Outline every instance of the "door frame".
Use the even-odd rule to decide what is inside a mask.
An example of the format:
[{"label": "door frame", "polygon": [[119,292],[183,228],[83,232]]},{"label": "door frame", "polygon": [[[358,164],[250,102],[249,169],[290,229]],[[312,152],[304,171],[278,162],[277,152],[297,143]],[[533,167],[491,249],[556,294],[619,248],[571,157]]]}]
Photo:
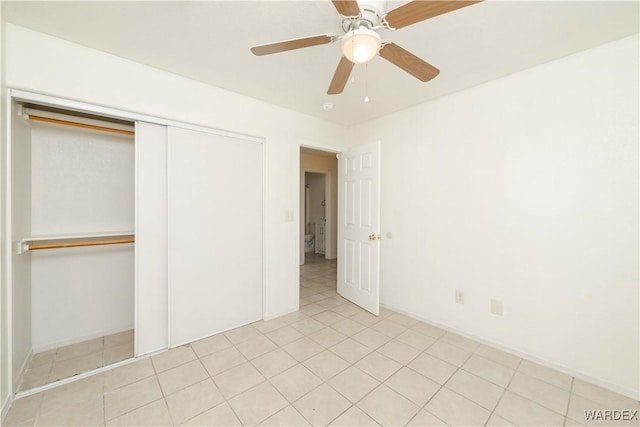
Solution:
[{"label": "door frame", "polygon": [[[325,194],[328,205],[332,201],[327,197],[327,193],[333,197],[330,185],[332,184],[331,177],[331,171],[322,169],[306,168],[302,171],[300,159],[301,157],[300,149],[307,148],[337,155],[346,149],[335,146],[315,143],[307,141],[300,141],[298,149],[298,154],[296,157],[296,168],[299,172],[298,179],[298,221],[299,223],[297,241],[299,246],[298,251],[298,273],[297,277],[299,289],[299,268],[304,256],[303,224],[304,222],[302,217],[303,213],[304,199],[303,184],[305,181],[305,172],[321,173],[325,174]],[[337,217],[338,207],[340,202],[336,195],[337,202],[335,207],[331,206],[329,207],[336,210],[336,220],[334,225],[332,220],[331,228],[328,229],[337,231],[338,218]],[[336,185],[338,184],[336,172]]]},{"label": "door frame", "polygon": [[[294,291],[297,310],[299,307],[299,303],[301,255],[304,250],[303,220],[301,218],[302,212],[301,207],[304,202],[304,198],[302,188],[304,181],[304,171],[301,170],[301,148],[307,148],[322,151],[338,155],[346,148],[330,145],[317,143],[309,141],[300,141],[298,145],[296,159],[296,169],[298,172],[297,188],[298,188],[297,194],[298,218],[298,225],[296,234],[297,256],[295,282],[296,285]],[[335,208],[337,213],[340,202],[339,197]],[[337,233],[337,224],[338,220],[337,215],[335,227]],[[316,171],[309,170],[311,173]],[[326,176],[330,176],[329,172]]]}]

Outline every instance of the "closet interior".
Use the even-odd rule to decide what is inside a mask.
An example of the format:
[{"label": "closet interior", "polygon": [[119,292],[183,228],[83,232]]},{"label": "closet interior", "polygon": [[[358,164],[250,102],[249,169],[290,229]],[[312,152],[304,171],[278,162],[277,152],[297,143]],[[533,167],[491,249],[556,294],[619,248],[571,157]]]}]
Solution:
[{"label": "closet interior", "polygon": [[51,383],[134,357],[134,267],[135,179],[134,122],[27,103],[16,103],[12,107],[11,136],[11,227],[13,247],[11,267],[13,284],[13,370],[15,390],[23,391]]},{"label": "closet interior", "polygon": [[11,248],[3,254],[11,271],[11,367],[14,392],[25,394],[45,384],[54,384],[106,366],[160,352],[262,319],[264,303],[263,264],[263,139],[101,107],[12,89],[8,175]]}]

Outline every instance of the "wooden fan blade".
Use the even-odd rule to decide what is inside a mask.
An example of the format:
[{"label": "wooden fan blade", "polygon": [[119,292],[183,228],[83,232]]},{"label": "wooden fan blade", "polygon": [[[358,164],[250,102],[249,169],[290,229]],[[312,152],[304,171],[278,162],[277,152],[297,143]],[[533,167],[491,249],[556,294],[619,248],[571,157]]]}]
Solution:
[{"label": "wooden fan blade", "polygon": [[394,29],[398,29],[445,13],[481,2],[482,0],[473,0],[465,1],[459,0],[447,1],[425,0],[414,0],[387,13],[385,18],[390,27]]},{"label": "wooden fan blade", "polygon": [[332,0],[332,2],[339,13],[344,16],[356,16],[360,14],[360,9],[358,4],[356,0]]},{"label": "wooden fan blade", "polygon": [[284,41],[262,45],[255,46],[251,48],[251,52],[259,56],[282,52],[297,49],[330,43],[336,40],[336,36],[329,34],[324,35],[320,35]]},{"label": "wooden fan blade", "polygon": [[420,80],[424,82],[428,81],[436,77],[440,72],[439,70],[416,56],[397,45],[392,43],[388,43],[379,51],[379,55],[388,61],[402,69]]},{"label": "wooden fan blade", "polygon": [[353,67],[353,65],[346,57],[342,57],[339,63],[328,90],[326,93],[330,95],[342,93],[350,75]]}]

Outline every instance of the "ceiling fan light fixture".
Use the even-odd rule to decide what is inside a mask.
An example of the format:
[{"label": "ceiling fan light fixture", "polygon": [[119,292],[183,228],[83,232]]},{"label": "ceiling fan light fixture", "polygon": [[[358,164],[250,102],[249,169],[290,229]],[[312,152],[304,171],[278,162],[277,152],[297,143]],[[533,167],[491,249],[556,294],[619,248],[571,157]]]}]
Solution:
[{"label": "ceiling fan light fixture", "polygon": [[366,63],[374,58],[380,49],[381,43],[381,39],[378,33],[370,29],[363,27],[350,31],[343,37],[342,44],[342,53],[351,63],[360,64]]}]

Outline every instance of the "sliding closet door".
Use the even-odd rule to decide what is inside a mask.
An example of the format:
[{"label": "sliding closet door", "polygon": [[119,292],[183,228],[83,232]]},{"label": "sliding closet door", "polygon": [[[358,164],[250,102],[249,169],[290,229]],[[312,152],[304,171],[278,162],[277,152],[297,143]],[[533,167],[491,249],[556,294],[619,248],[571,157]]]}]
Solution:
[{"label": "sliding closet door", "polygon": [[168,130],[167,126],[141,122],[137,122],[135,133],[136,163],[135,167],[136,179],[135,214],[135,266],[136,306],[135,329],[136,336],[135,345],[135,355],[139,356],[167,348],[168,291],[167,286],[167,232],[168,228],[167,215],[167,170]]},{"label": "sliding closet door", "polygon": [[262,144],[258,142],[185,129],[169,127],[169,176],[169,345],[173,347],[258,320],[262,318],[263,198]]}]

